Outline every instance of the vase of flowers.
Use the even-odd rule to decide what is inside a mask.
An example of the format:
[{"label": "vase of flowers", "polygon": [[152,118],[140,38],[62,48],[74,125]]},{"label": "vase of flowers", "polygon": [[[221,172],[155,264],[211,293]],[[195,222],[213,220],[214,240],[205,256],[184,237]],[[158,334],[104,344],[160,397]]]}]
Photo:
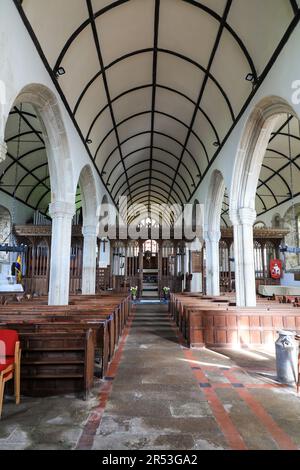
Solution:
[{"label": "vase of flowers", "polygon": [[136,299],[138,288],[137,286],[132,286],[130,289],[130,290],[132,297],[133,300],[137,300]]},{"label": "vase of flowers", "polygon": [[165,301],[166,300],[167,300],[169,296],[170,288],[166,286],[162,288],[163,292]]}]

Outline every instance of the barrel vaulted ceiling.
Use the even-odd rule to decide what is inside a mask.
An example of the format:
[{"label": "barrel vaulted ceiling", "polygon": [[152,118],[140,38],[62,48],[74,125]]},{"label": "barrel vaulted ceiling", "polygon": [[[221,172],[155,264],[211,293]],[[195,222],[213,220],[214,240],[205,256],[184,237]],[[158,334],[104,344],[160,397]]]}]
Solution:
[{"label": "barrel vaulted ceiling", "polygon": [[[15,0],[16,5],[55,83],[97,169],[116,204],[120,195],[127,195],[130,203],[184,203],[189,201],[219,152],[225,139],[239,118],[251,95],[263,80],[295,24],[298,7],[296,0],[121,0],[117,1],[99,0]],[[268,193],[267,199],[262,199],[260,211],[272,204],[267,183],[259,188],[259,192]],[[264,168],[263,180],[268,178],[275,167],[271,169]]]}]

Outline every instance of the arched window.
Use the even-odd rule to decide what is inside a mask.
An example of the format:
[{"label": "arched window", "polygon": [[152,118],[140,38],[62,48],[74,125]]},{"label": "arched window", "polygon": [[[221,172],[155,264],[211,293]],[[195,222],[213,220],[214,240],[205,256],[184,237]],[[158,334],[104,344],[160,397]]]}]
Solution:
[{"label": "arched window", "polygon": [[143,252],[150,252],[152,255],[158,253],[158,245],[156,241],[154,240],[147,240],[143,245]]}]

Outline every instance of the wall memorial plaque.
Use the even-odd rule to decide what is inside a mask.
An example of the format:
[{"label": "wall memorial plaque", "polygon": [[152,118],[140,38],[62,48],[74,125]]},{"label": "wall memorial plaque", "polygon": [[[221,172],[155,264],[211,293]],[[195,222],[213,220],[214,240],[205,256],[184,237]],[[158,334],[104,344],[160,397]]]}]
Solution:
[{"label": "wall memorial plaque", "polygon": [[202,252],[200,251],[192,251],[192,272],[195,273],[201,273],[202,271]]}]

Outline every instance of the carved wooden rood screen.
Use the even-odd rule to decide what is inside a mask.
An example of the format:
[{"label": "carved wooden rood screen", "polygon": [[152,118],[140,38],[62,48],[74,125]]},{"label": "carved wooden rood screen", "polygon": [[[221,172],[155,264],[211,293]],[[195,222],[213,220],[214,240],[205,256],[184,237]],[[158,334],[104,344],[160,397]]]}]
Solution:
[{"label": "carved wooden rood screen", "polygon": [[[270,260],[276,258],[280,258],[279,247],[285,236],[289,233],[290,230],[269,228],[254,228],[253,233],[254,262],[255,270],[256,286],[257,290],[259,285],[265,285],[280,284],[280,279],[272,279],[270,273]],[[233,238],[233,232],[232,228],[221,228],[221,239],[219,245],[220,275],[220,287],[222,292],[229,292],[235,289],[234,247]]]},{"label": "carved wooden rood screen", "polygon": [[[51,225],[18,225],[14,228],[19,243],[27,244],[28,248],[25,258],[25,274],[23,278],[24,290],[28,293],[35,293],[39,295],[47,295],[48,293],[51,250]],[[79,292],[81,288],[82,270],[83,239],[81,231],[82,226],[72,226],[72,237],[70,255],[70,293],[75,293]]]}]

